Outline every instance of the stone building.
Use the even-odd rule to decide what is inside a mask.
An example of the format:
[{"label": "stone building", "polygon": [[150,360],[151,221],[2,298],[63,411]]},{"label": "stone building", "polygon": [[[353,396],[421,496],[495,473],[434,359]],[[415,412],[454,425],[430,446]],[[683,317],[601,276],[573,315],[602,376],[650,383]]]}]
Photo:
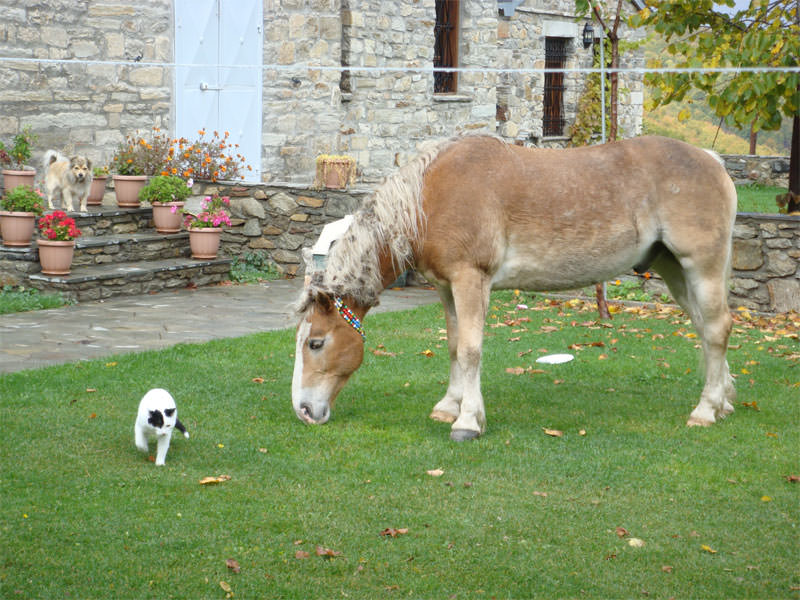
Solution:
[{"label": "stone building", "polygon": [[[28,124],[39,137],[33,163],[49,147],[85,153],[99,163],[107,162],[126,133],[147,132],[154,127],[192,139],[200,128],[230,132],[255,170],[255,180],[303,185],[313,180],[317,154],[350,154],[357,159],[360,178],[364,183],[378,180],[414,152],[419,141],[470,131],[494,133],[521,144],[563,145],[586,75],[569,69],[590,66],[596,45],[586,50],[580,39],[585,21],[574,17],[574,0],[397,0],[393,2],[338,0],[43,0],[0,4],[0,140],[7,140]],[[627,136],[638,134],[641,127],[642,82],[639,76],[625,76],[621,83],[621,131]],[[433,65],[454,66],[463,71],[433,75]],[[563,65],[568,71],[550,78],[541,68]],[[625,57],[622,67],[640,65],[639,56]]]}]

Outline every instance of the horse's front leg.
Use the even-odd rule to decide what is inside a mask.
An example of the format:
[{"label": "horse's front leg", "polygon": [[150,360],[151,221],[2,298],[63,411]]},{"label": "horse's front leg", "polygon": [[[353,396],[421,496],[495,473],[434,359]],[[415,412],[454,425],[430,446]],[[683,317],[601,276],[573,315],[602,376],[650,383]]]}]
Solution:
[{"label": "horse's front leg", "polygon": [[449,384],[445,395],[433,408],[429,418],[438,421],[452,424],[458,418],[463,394],[463,376],[458,361],[457,351],[458,343],[458,323],[453,296],[449,287],[439,287],[439,293],[445,313],[447,332],[447,339],[450,361]]},{"label": "horse's front leg", "polygon": [[484,273],[476,270],[470,270],[459,274],[452,282],[452,291],[458,324],[458,336],[456,342],[457,368],[461,378],[462,396],[459,415],[452,426],[450,438],[455,441],[473,440],[486,430],[486,422],[484,405],[480,387],[480,372],[484,324],[489,302],[490,280]]}]

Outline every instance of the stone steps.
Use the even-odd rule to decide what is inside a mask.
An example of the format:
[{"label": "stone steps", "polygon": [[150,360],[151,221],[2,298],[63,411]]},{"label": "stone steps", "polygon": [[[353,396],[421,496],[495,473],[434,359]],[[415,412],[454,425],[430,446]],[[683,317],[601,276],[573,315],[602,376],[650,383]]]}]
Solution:
[{"label": "stone steps", "polygon": [[136,295],[153,293],[183,287],[199,287],[227,280],[232,259],[219,257],[215,259],[199,260],[187,257],[135,262],[125,262],[77,267],[73,267],[70,274],[65,276],[50,276],[40,273],[31,273],[28,277],[28,285],[45,292],[60,292],[63,296],[79,302],[107,298],[120,295]]},{"label": "stone steps", "polygon": [[38,249],[35,240],[30,247],[12,248],[0,246],[0,285],[9,284],[35,288],[47,293],[59,292],[65,297],[75,301],[95,300],[121,295],[146,294],[183,287],[196,287],[218,283],[228,279],[232,260],[221,253],[215,260],[192,260],[189,245],[189,234],[185,231],[173,234],[160,234],[155,231],[152,224],[152,212],[151,208],[123,209],[108,205],[89,207],[89,211],[71,213],[83,235],[77,240],[70,274],[65,276],[50,276],[42,274],[38,258]]}]

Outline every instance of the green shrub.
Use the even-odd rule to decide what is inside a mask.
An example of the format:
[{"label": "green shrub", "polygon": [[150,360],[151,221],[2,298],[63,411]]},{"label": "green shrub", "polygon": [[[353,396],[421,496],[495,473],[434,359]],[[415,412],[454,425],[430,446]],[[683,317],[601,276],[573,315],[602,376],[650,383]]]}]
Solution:
[{"label": "green shrub", "polygon": [[272,280],[281,278],[281,273],[277,265],[271,262],[265,253],[256,251],[247,253],[235,259],[231,266],[230,277],[233,281],[244,283],[250,283],[265,280]]},{"label": "green shrub", "polygon": [[139,192],[139,200],[152,203],[157,202],[167,203],[168,202],[181,202],[190,196],[191,190],[185,181],[179,177],[170,175],[166,176],[160,175],[152,178]]}]

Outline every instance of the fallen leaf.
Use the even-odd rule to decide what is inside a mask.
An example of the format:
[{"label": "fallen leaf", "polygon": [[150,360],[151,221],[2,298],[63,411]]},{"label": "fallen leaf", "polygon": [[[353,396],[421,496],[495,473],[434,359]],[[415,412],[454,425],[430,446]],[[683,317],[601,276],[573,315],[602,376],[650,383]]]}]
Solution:
[{"label": "fallen leaf", "polygon": [[546,492],[535,491],[532,493],[534,496],[543,497],[548,497],[548,493]]},{"label": "fallen leaf", "polygon": [[93,393],[97,391],[97,389],[95,388],[87,388],[86,391],[86,393]]},{"label": "fallen leaf", "polygon": [[398,537],[396,536],[407,534],[409,530],[406,528],[387,528],[380,532],[380,536]]},{"label": "fallen leaf", "polygon": [[799,483],[800,481],[800,476],[796,475],[788,475],[790,476],[786,476],[787,481],[791,483]]},{"label": "fallen leaf", "polygon": [[549,436],[554,437],[563,437],[563,432],[559,430],[543,428],[544,433]]},{"label": "fallen leaf", "polygon": [[97,415],[96,413],[92,413],[89,415],[89,419],[94,419],[98,416]]},{"label": "fallen leaf", "polygon": [[616,527],[615,531],[618,537],[623,538],[629,535],[629,531],[624,528],[620,526],[619,526],[617,527]]},{"label": "fallen leaf", "polygon": [[553,381],[554,386],[555,385],[559,385],[565,382],[565,380],[563,379],[557,379]]},{"label": "fallen leaf", "polygon": [[665,565],[661,567],[662,572],[668,573],[672,573],[673,571],[673,567],[669,565]]},{"label": "fallen leaf", "polygon": [[298,559],[305,559],[310,557],[310,553],[306,551],[302,550],[297,550],[295,553],[295,558]]},{"label": "fallen leaf", "polygon": [[587,434],[586,430],[584,429],[580,429],[579,431],[579,435],[582,436],[586,436]]},{"label": "fallen leaf", "polygon": [[740,404],[745,407],[751,408],[756,411],[760,411],[756,401],[751,401],[753,402],[741,402]]},{"label": "fallen leaf", "polygon": [[525,369],[522,367],[510,367],[505,369],[505,372],[514,375],[521,375],[525,373]]},{"label": "fallen leaf", "polygon": [[227,475],[221,475],[216,477],[211,476],[202,478],[199,482],[200,486],[201,485],[217,484],[231,479],[231,477]]},{"label": "fallen leaf", "polygon": [[427,474],[434,477],[438,477],[444,474],[444,471],[440,469],[432,469],[434,470],[430,470],[426,471]]},{"label": "fallen leaf", "polygon": [[771,496],[765,495],[761,497],[761,501],[764,502],[771,502],[772,500]]},{"label": "fallen leaf", "polygon": [[343,555],[342,553],[337,551],[317,545],[315,549],[315,554],[318,556],[323,557],[328,559]]},{"label": "fallen leaf", "polygon": [[219,584],[220,586],[226,593],[231,594],[233,593],[230,585],[224,581],[220,581]]},{"label": "fallen leaf", "polygon": [[267,453],[269,452],[267,448],[265,448],[261,447],[263,448],[258,448],[258,452],[263,453]]},{"label": "fallen leaf", "polygon": [[265,380],[264,379],[263,377],[256,377],[251,380],[253,383],[263,384]]},{"label": "fallen leaf", "polygon": [[226,567],[235,573],[239,573],[241,569],[239,563],[234,559],[230,558],[226,560]]},{"label": "fallen leaf", "polygon": [[427,349],[419,353],[427,357],[431,357],[434,356],[434,352],[429,349]]},{"label": "fallen leaf", "polygon": [[712,554],[716,554],[718,552],[707,545],[703,544],[702,546],[701,544],[701,550],[708,553]]},{"label": "fallen leaf", "polygon": [[107,367],[113,367],[117,366],[118,363],[116,361],[114,362],[109,362],[104,365]]},{"label": "fallen leaf", "polygon": [[637,538],[630,538],[628,541],[628,545],[632,547],[639,548],[640,548],[645,546],[645,542],[641,539]]}]

